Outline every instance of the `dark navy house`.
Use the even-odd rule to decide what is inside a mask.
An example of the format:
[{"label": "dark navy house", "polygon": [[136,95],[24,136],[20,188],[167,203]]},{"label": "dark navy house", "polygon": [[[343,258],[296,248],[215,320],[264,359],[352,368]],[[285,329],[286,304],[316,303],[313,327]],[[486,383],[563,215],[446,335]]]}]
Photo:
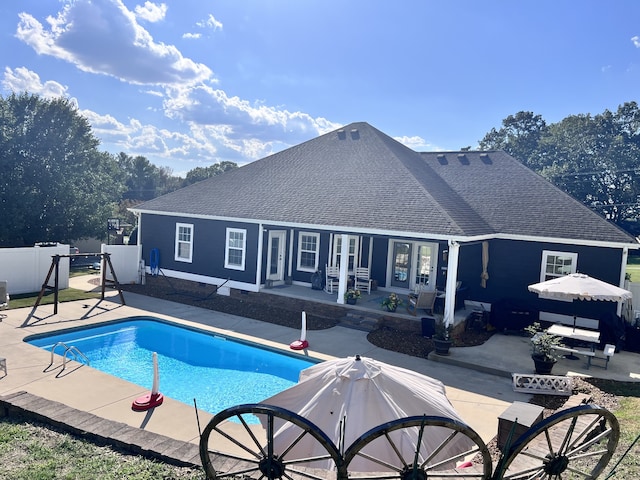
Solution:
[{"label": "dark navy house", "polygon": [[616,285],[623,285],[628,250],[640,247],[635,239],[502,151],[418,153],[369,125],[360,121],[234,170],[146,202],[132,209],[139,217],[139,240],[145,260],[156,248],[164,275],[218,285],[229,279],[227,286],[256,292],[268,284],[291,283],[311,286],[311,276],[331,265],[343,265],[339,292],[344,291],[348,275],[357,267],[368,267],[378,289],[407,293],[425,286],[446,290],[445,317],[452,321],[457,286],[461,282],[466,300],[494,306],[507,301],[525,304],[540,312],[541,320],[562,321],[576,314],[594,320],[618,307],[610,302],[563,302],[540,299],[526,288],[530,284],[577,271]]}]

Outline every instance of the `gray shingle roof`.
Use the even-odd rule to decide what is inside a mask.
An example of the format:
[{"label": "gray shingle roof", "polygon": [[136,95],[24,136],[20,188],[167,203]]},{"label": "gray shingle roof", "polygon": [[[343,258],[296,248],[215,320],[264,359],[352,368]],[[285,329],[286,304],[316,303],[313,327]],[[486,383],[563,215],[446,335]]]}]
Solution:
[{"label": "gray shingle roof", "polygon": [[402,232],[413,235],[460,238],[481,235],[503,234],[627,243],[634,242],[631,237],[558,189],[504,152],[417,153],[366,123],[358,122],[231,171],[146,202],[135,209],[146,212],[168,213],[253,220],[349,229]]}]

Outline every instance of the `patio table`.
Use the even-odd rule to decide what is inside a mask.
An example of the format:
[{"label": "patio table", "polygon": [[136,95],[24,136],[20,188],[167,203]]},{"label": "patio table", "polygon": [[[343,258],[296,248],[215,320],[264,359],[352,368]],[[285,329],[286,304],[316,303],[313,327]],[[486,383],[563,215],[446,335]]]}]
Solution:
[{"label": "patio table", "polygon": [[548,328],[548,333],[562,337],[581,341],[589,343],[592,351],[595,351],[596,346],[600,341],[600,332],[591,330],[582,329],[564,325],[555,324]]}]

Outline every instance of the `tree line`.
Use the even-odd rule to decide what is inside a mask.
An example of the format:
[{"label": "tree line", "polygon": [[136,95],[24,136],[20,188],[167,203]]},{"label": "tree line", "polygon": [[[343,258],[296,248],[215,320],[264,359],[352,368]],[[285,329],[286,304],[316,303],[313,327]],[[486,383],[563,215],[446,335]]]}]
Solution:
[{"label": "tree line", "polygon": [[[26,93],[0,96],[0,204],[4,219],[0,225],[0,247],[31,246],[38,242],[55,241],[67,243],[87,237],[105,238],[107,218],[116,217],[132,224],[136,223],[126,208],[238,167],[234,162],[221,162],[189,171],[185,178],[174,176],[169,168],[156,166],[143,156],[130,156],[123,152],[115,155],[99,150],[99,141],[73,102],[65,98],[47,99]],[[504,150],[566,192],[615,223],[636,235],[640,233],[636,220],[640,210],[638,173],[640,169],[640,111],[636,102],[627,102],[615,112],[606,111],[596,115],[585,114],[571,115],[555,124],[547,124],[541,115],[522,111],[503,119],[501,128],[492,128],[479,143],[480,150]]]},{"label": "tree line", "polygon": [[78,111],[77,107],[71,100],[63,98],[48,99],[26,93],[0,96],[0,210],[3,218],[0,224],[0,247],[32,246],[36,243],[53,241],[68,243],[83,238],[105,238],[108,218],[117,217],[131,224],[136,223],[127,208],[166,193],[237,167],[234,162],[222,162],[189,171],[185,178],[174,176],[169,168],[156,166],[143,156],[130,156],[125,153],[113,155],[99,149],[99,139],[93,134],[90,124]]},{"label": "tree line", "polygon": [[480,142],[480,150],[499,149],[507,152],[563,190],[611,221],[635,235],[640,234],[637,222],[640,206],[640,111],[636,102],[626,102],[614,112],[607,110],[597,115],[583,114],[571,115],[556,123],[547,124],[541,116],[527,111],[522,111],[503,119],[501,128],[491,130]]}]

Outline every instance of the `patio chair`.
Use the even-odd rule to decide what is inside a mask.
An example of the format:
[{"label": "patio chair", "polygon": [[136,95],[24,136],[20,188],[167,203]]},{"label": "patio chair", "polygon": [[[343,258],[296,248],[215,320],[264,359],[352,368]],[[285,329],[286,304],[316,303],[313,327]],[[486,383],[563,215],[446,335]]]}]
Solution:
[{"label": "patio chair", "polygon": [[354,285],[356,290],[366,290],[368,294],[370,294],[372,281],[370,277],[370,272],[368,267],[355,267]]},{"label": "patio chair", "polygon": [[339,277],[340,273],[339,271],[339,267],[326,265],[325,272],[326,278],[325,287],[325,291],[329,293],[337,292],[337,290],[339,283]]},{"label": "patio chair", "polygon": [[423,309],[429,314],[433,315],[435,302],[437,294],[436,290],[424,290],[416,294],[409,294],[407,306],[407,312],[415,316],[418,309]]}]

